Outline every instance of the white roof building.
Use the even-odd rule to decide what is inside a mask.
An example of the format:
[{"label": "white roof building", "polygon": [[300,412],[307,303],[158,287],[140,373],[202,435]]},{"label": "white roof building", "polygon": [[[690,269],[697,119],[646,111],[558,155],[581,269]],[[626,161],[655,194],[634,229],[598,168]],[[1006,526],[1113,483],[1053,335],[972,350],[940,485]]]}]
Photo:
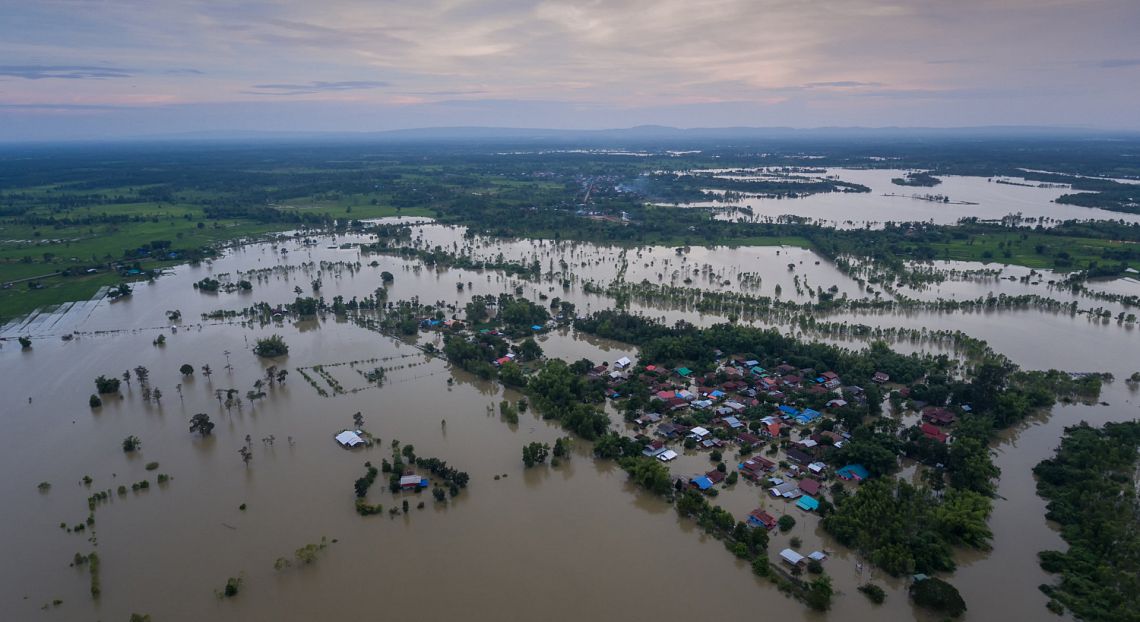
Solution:
[{"label": "white roof building", "polygon": [[678,457],[678,453],[670,449],[656,455],[657,459],[663,462],[668,462]]},{"label": "white roof building", "polygon": [[789,548],[787,548],[782,550],[779,554],[782,560],[792,566],[796,566],[803,562],[805,558],[800,554]]},{"label": "white roof building", "polygon": [[349,448],[364,444],[364,440],[354,431],[346,430],[339,433],[335,436],[335,440],[343,446]]},{"label": "white roof building", "polygon": [[632,361],[627,357],[622,357],[615,362],[615,366],[619,369],[623,369],[632,365]]}]

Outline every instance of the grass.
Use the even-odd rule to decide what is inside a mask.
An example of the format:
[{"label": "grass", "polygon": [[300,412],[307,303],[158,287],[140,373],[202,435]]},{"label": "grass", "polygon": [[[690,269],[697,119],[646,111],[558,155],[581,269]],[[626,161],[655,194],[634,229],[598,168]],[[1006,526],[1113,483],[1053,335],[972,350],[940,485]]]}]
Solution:
[{"label": "grass", "polygon": [[[17,283],[8,289],[0,289],[0,324],[43,307],[73,301],[90,299],[101,287],[118,283],[124,279],[110,271],[78,276],[48,276],[70,268],[85,268],[123,259],[124,252],[156,240],[170,240],[173,248],[187,249],[220,244],[242,238],[295,228],[291,223],[261,223],[236,219],[206,220],[202,210],[192,205],[180,204],[131,203],[70,210],[66,215],[77,218],[89,215],[110,214],[145,218],[138,222],[55,227],[6,224],[0,226],[0,283],[42,276],[43,289],[29,289],[25,283]],[[433,211],[423,208],[398,209],[387,205],[372,205],[358,197],[349,197],[336,202],[312,202],[306,213],[322,214],[339,219],[368,219],[395,216],[433,216]],[[140,262],[143,269],[166,267],[182,262],[151,259]]]},{"label": "grass", "polygon": [[[1057,253],[1068,252],[1072,264],[1060,269],[1084,269],[1090,261],[1104,264],[1111,263],[1100,258],[1103,249],[1124,247],[1125,242],[1074,237],[1054,236],[1020,232],[1018,233],[981,235],[945,244],[930,244],[938,259],[944,259],[1009,264],[1041,269],[1057,268]],[[1132,261],[1129,267],[1140,268],[1140,264]]]}]

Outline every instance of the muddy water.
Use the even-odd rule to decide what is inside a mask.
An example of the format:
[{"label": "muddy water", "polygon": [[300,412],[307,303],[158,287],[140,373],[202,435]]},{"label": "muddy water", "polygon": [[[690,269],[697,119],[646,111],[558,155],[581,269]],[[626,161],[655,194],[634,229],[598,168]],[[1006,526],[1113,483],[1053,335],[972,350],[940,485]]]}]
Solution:
[{"label": "muddy water", "polygon": [[[891,183],[891,179],[904,176],[907,171],[883,169],[828,169],[824,174],[869,187],[870,193],[819,193],[796,199],[750,198],[733,203],[719,202],[699,202],[688,204],[693,207],[730,208],[717,217],[734,221],[741,217],[747,220],[771,219],[789,215],[808,218],[831,226],[856,227],[887,222],[930,222],[938,224],[952,224],[963,218],[999,219],[1018,213],[1025,218],[1115,220],[1140,223],[1139,215],[1054,203],[1055,198],[1074,192],[1068,188],[1041,188],[1021,178],[1002,178],[1015,184],[1027,184],[1031,186],[997,183],[982,177],[939,176],[943,183],[930,188],[901,186]],[[950,197],[951,204],[913,199],[911,195],[941,195]],[[749,206],[752,215],[730,209]]]},{"label": "muddy water", "polygon": [[[128,300],[87,305],[67,326],[45,331],[29,352],[7,343],[0,350],[4,395],[0,455],[9,476],[1,482],[0,538],[11,561],[0,574],[0,604],[10,619],[115,620],[137,610],[161,620],[403,617],[505,619],[658,618],[663,614],[741,619],[761,614],[787,619],[824,619],[778,593],[659,500],[633,489],[615,465],[590,459],[589,444],[577,443],[574,458],[556,468],[521,469],[520,446],[533,440],[552,442],[559,432],[527,412],[516,427],[501,420],[494,405],[520,396],[458,372],[410,347],[335,318],[254,328],[198,320],[203,311],[291,300],[298,285],[308,294],[315,269],[274,272],[249,294],[202,294],[189,285],[205,276],[312,261],[362,261],[362,271],[324,270],[321,296],[365,296],[378,286],[380,270],[395,273],[389,299],[439,300],[461,308],[472,293],[500,293],[521,285],[526,296],[561,296],[585,310],[609,307],[610,300],[548,283],[522,282],[493,272],[439,271],[388,256],[359,256],[355,250],[316,248],[248,246],[210,265],[182,266],[152,284],[140,284]],[[1136,416],[1135,397],[1120,383],[1105,394],[1112,407],[1072,406],[1012,434],[997,447],[1004,478],[994,516],[995,552],[965,557],[956,579],[971,607],[970,619],[993,619],[992,612],[1035,618],[1043,613],[1035,551],[1057,545],[1027,470],[1054,448],[1062,426],[1080,416],[1098,421]],[[1132,371],[1135,332],[1060,315],[1029,312],[871,317],[879,323],[958,328],[987,339],[1026,366]],[[365,460],[381,461],[392,438],[413,444],[420,455],[437,456],[472,474],[471,488],[446,506],[437,506],[429,495],[411,496],[410,516],[356,516],[351,482],[363,474]],[[913,618],[901,581],[873,576],[892,590],[885,606],[874,607],[854,589],[873,572],[823,534],[815,517],[768,498],[760,488],[742,482],[716,500],[740,518],[758,506],[797,517],[796,529],[772,539],[773,558],[796,535],[804,549],[832,552],[826,567],[842,594],[831,619]],[[168,473],[173,481],[99,505],[94,532],[102,560],[102,598],[91,601],[86,571],[67,567],[74,553],[94,550],[87,536],[59,529],[85,519],[87,495],[158,473]],[[292,370],[286,385],[269,388],[266,399],[228,411],[215,399],[215,389],[248,390],[266,366],[248,351],[255,338],[275,332],[284,335],[292,351],[277,364]],[[628,346],[561,330],[538,337],[548,356],[608,362],[637,353]],[[164,393],[161,405],[142,403],[137,383],[95,412],[86,406],[95,375],[116,375],[141,364],[151,369],[151,385]],[[618,250],[577,246],[572,250],[534,249],[517,242],[516,256],[537,253],[543,264],[579,253],[578,275],[617,273]],[[331,439],[359,411],[382,444],[369,450],[343,451]],[[324,536],[335,540],[312,566],[273,570],[274,560]],[[321,398],[296,370],[321,363],[350,393]],[[685,261],[728,273],[749,258],[701,251]],[[673,249],[646,249],[636,261],[627,251],[629,280],[637,260],[681,270]],[[784,255],[755,255],[765,285],[785,277]],[[679,476],[711,469],[706,454],[690,454],[669,466]],[[189,417],[206,411],[218,426],[205,440],[186,431]],[[708,324],[721,318],[645,306],[645,313]],[[212,593],[238,574],[245,578],[238,598],[219,602]],[[1017,576],[1014,598],[992,594],[993,576]],[[380,364],[389,371],[383,388],[370,387],[360,373]],[[212,366],[214,374],[183,379],[176,370],[183,363]],[[393,508],[401,502],[377,483],[368,500]],[[119,444],[130,433],[144,441],[140,455],[125,456]],[[838,277],[805,256],[804,268],[821,281]],[[245,467],[236,452],[250,435],[254,460]],[[185,318],[175,332],[164,314],[179,308]],[[57,597],[65,602],[45,614],[38,608]],[[57,338],[64,329],[80,331],[70,343]],[[54,485],[46,494],[35,490],[41,480]],[[151,345],[157,334],[166,334],[166,346]],[[95,479],[90,489],[79,483],[84,474]]]}]

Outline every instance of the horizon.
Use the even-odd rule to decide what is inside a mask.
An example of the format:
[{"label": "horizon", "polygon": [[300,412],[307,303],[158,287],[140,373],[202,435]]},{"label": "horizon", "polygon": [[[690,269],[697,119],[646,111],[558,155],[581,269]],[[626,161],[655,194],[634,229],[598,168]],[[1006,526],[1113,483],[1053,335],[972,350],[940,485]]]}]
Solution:
[{"label": "horizon", "polygon": [[710,3],[634,0],[590,6],[572,2],[519,0],[492,4],[443,0],[407,6],[338,0],[316,9],[304,2],[286,1],[224,6],[202,1],[140,8],[135,0],[111,0],[93,9],[70,0],[53,0],[10,9],[0,29],[0,142],[86,141],[229,131],[262,132],[362,133],[429,128],[482,127],[564,130],[609,130],[651,125],[678,127],[886,128],[1079,127],[1094,131],[1140,131],[1140,52],[1140,7],[1126,0],[1083,2],[1015,0],[997,7],[979,0],[943,6],[856,0],[838,5],[788,5],[774,1],[722,0]]}]

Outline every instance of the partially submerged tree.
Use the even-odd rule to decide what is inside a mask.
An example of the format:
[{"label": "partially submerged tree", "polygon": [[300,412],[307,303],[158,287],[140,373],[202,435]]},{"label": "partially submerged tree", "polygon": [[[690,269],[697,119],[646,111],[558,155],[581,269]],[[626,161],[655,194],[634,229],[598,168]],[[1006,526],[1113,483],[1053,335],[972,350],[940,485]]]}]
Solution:
[{"label": "partially submerged tree", "polygon": [[129,435],[122,442],[122,447],[123,451],[128,453],[133,452],[141,448],[141,441],[136,435]]},{"label": "partially submerged tree", "polygon": [[287,355],[289,350],[288,346],[280,335],[275,334],[269,337],[258,339],[253,350],[256,355],[269,358]]},{"label": "partially submerged tree", "polygon": [[191,417],[190,422],[189,431],[198,433],[203,437],[210,435],[215,425],[210,419],[209,415],[205,413],[198,413]]}]

